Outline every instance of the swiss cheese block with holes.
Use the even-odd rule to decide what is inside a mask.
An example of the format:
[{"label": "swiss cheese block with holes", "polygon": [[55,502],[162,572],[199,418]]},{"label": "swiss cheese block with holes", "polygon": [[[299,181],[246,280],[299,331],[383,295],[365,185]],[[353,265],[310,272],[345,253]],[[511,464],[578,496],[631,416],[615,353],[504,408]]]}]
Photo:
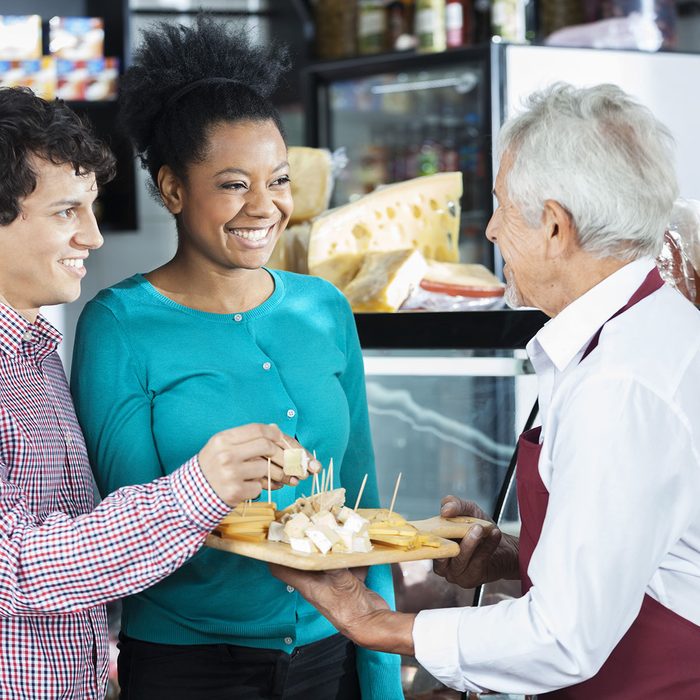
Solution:
[{"label": "swiss cheese block with holes", "polygon": [[462,175],[458,172],[447,172],[413,179],[383,187],[351,203],[329,211],[312,221],[308,244],[308,269],[311,274],[323,277],[342,289],[356,276],[366,253],[411,248],[417,249],[425,258],[448,262],[458,262],[458,241],[460,226],[460,199],[462,192]]}]

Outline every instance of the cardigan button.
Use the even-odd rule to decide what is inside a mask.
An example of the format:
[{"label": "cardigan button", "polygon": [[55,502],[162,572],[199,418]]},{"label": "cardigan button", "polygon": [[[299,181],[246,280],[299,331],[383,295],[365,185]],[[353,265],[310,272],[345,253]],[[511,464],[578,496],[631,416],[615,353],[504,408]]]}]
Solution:
[{"label": "cardigan button", "polygon": [[235,322],[241,322],[243,317],[242,314],[238,313],[233,316]]}]

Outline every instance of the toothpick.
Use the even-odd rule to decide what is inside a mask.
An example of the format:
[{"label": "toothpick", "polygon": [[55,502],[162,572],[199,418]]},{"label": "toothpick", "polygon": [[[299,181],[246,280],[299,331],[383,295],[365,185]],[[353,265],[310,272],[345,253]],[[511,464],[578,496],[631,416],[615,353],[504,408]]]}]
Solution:
[{"label": "toothpick", "polygon": [[367,472],[364,476],[361,486],[359,490],[358,494],[354,508],[355,513],[356,512],[360,503],[361,499],[367,480],[368,475]]},{"label": "toothpick", "polygon": [[329,464],[329,473],[328,482],[327,487],[328,485],[328,490],[333,490],[334,473],[333,468],[334,470],[333,463],[333,458],[331,458]]},{"label": "toothpick", "polygon": [[321,474],[321,493],[325,492],[326,488],[326,486],[327,474],[325,469],[322,469]]},{"label": "toothpick", "polygon": [[292,447],[286,439],[282,435],[282,441],[288,449],[292,449]]},{"label": "toothpick", "polygon": [[401,479],[402,474],[400,472],[397,479],[394,490],[389,510],[389,517],[392,514],[399,486]]},{"label": "toothpick", "polygon": [[320,493],[320,486],[319,481],[318,474],[316,471],[313,475],[312,486],[312,490],[311,494],[313,497],[314,493],[314,488],[316,492],[316,493]]},{"label": "toothpick", "polygon": [[242,517],[245,517],[246,510],[248,505],[249,501],[247,498],[244,502],[243,508]]},{"label": "toothpick", "polygon": [[267,459],[267,471],[268,493],[268,504],[271,504],[271,460],[269,456]]}]

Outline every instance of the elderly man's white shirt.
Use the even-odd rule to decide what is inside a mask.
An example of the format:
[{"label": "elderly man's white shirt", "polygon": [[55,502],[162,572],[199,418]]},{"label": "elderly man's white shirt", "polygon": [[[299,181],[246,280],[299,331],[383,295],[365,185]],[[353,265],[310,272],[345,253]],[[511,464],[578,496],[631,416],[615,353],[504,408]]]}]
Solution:
[{"label": "elderly man's white shirt", "polygon": [[700,313],[676,291],[666,285],[605,325],[598,347],[579,365],[585,348],[599,327],[627,302],[655,263],[649,258],[630,263],[569,305],[534,337],[527,349],[537,373],[542,426],[539,473],[550,495],[543,530],[527,571],[534,586],[525,596],[487,607],[423,611],[417,616],[413,633],[417,659],[433,676],[459,690],[539,693],[574,684],[594,675],[636,618],[645,593],[696,625],[700,625]]}]

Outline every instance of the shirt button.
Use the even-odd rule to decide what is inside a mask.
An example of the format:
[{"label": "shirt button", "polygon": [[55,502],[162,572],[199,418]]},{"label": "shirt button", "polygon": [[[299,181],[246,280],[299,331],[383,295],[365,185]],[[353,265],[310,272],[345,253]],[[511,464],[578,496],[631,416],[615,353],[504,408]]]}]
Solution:
[{"label": "shirt button", "polygon": [[289,418],[293,418],[296,414],[295,410],[294,409],[290,409],[287,411],[287,415]]},{"label": "shirt button", "polygon": [[286,645],[290,645],[293,643],[293,639],[290,637],[285,637],[284,640],[283,640]]},{"label": "shirt button", "polygon": [[72,443],[72,438],[70,434],[66,434],[65,439],[67,445],[71,445]]},{"label": "shirt button", "polygon": [[243,317],[242,318],[242,314],[238,313],[233,316],[235,322],[241,322]]},{"label": "shirt button", "polygon": [[269,362],[264,362],[262,366],[264,370],[268,371],[269,370],[271,369],[271,363]]},{"label": "shirt button", "polygon": [[26,330],[23,335],[23,340],[28,341],[34,340],[33,339],[33,334],[32,330]]},{"label": "shirt button", "polygon": [[295,589],[293,586],[289,585],[287,585],[287,591],[288,593],[292,593],[296,590]]}]

